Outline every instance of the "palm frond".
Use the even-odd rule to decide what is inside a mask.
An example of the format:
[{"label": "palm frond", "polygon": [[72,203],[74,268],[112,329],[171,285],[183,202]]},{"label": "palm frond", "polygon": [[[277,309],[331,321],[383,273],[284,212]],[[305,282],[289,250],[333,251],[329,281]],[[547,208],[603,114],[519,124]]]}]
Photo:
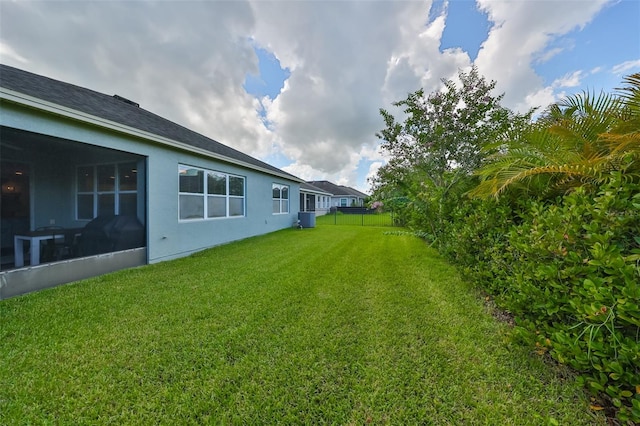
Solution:
[{"label": "palm frond", "polygon": [[637,180],[640,174],[640,73],[625,78],[626,87],[617,95],[585,92],[571,96],[546,109],[539,121],[518,138],[513,137],[495,154],[489,157],[486,164],[475,173],[480,179],[480,184],[469,194],[478,197],[501,196],[510,190],[521,191],[539,190],[538,195],[547,196],[568,191],[577,186],[596,186],[611,178],[611,171],[623,172],[630,180]]}]

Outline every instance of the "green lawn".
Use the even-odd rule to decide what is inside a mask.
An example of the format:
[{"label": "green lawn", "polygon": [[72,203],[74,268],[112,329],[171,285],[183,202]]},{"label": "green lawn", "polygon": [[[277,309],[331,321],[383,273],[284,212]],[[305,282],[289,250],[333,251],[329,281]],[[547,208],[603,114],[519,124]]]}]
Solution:
[{"label": "green lawn", "polygon": [[605,424],[590,412],[588,399],[569,376],[551,367],[525,349],[506,343],[506,326],[495,321],[459,275],[419,239],[387,228],[319,226],[313,229],[283,231],[212,249],[188,258],[130,270],[0,302],[0,424],[326,424],[390,424],[481,425]]}]

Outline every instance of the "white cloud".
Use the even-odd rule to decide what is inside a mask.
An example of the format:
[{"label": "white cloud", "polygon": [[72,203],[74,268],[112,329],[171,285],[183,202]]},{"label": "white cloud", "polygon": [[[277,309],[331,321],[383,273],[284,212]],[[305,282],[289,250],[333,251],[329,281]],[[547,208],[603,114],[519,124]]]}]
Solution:
[{"label": "white cloud", "polygon": [[[358,162],[353,157],[360,154],[360,146],[378,142],[374,134],[384,126],[377,109],[406,97],[407,93],[418,89],[426,72],[424,65],[409,63],[407,73],[400,78],[393,72],[394,57],[413,61],[413,50],[428,47],[429,51],[438,56],[439,30],[424,26],[429,6],[428,2],[290,2],[274,3],[256,2],[252,6],[259,17],[253,37],[260,45],[268,47],[291,72],[284,91],[266,108],[268,121],[278,136],[278,141],[284,154],[295,160],[295,165],[312,165],[317,174],[322,177],[335,176],[337,180],[352,179]],[[390,88],[388,81],[395,78],[392,90],[384,90]],[[411,42],[408,50],[404,44]]]},{"label": "white cloud", "polygon": [[19,63],[23,65],[28,63],[29,61],[25,58],[19,54],[10,46],[0,41],[0,57],[4,60],[9,59],[9,61],[14,61]]},{"label": "white cloud", "polygon": [[313,167],[307,164],[294,163],[289,165],[282,167],[282,170],[299,177],[304,180],[323,180],[323,177],[318,178],[317,172],[313,168]]},{"label": "white cloud", "polygon": [[552,85],[553,88],[559,88],[576,87],[580,85],[581,81],[584,76],[584,72],[580,70],[574,72],[569,74],[565,74],[564,76],[560,78],[555,80]]},{"label": "white cloud", "polygon": [[553,88],[549,86],[547,86],[534,91],[526,95],[525,99],[520,103],[516,105],[516,109],[521,110],[526,110],[532,107],[539,107],[539,109],[535,112],[539,113],[551,104],[556,102],[560,98],[565,94],[556,94]]},{"label": "white cloud", "polygon": [[534,70],[532,64],[539,58],[547,59],[557,53],[557,47],[550,47],[550,43],[556,38],[573,30],[584,28],[604,6],[607,0],[599,0],[579,2],[571,1],[505,1],[477,0],[479,7],[487,13],[493,24],[487,39],[482,45],[475,63],[478,65],[479,71],[489,79],[496,80],[498,93],[505,92],[504,105],[524,111],[532,107],[541,106],[530,102],[546,101],[554,97],[544,86],[543,80]]},{"label": "white cloud", "polygon": [[612,69],[612,72],[617,75],[621,75],[630,72],[640,72],[640,59],[636,60],[628,61],[615,65]]},{"label": "white cloud", "polygon": [[563,52],[565,49],[558,47],[557,48],[553,48],[543,52],[541,54],[537,59],[538,64],[539,63],[544,63]]},{"label": "white cloud", "polygon": [[467,68],[472,64],[468,54],[460,49],[447,49],[443,52],[440,51],[440,44],[446,21],[446,9],[431,22],[425,24],[428,6],[421,10],[407,9],[402,15],[400,38],[399,42],[390,55],[383,88],[383,95],[384,105],[406,98],[407,94],[422,88],[428,93],[439,89],[443,86],[441,80],[457,77],[458,68]]}]

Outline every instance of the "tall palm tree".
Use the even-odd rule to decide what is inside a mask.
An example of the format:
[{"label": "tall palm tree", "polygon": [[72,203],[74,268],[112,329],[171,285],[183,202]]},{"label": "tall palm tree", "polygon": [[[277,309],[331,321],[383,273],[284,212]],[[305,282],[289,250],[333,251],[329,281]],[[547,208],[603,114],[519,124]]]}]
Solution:
[{"label": "tall palm tree", "polygon": [[476,172],[482,181],[469,195],[480,197],[499,196],[506,192],[519,193],[523,192],[542,197],[549,197],[564,193],[578,186],[591,185],[596,186],[609,179],[612,171],[620,171],[630,179],[640,179],[640,73],[626,77],[623,81],[629,85],[619,90],[617,95],[601,93],[597,96],[587,92],[569,97],[562,101],[549,107],[538,121],[523,133],[512,136],[498,153],[490,157],[487,163]]}]

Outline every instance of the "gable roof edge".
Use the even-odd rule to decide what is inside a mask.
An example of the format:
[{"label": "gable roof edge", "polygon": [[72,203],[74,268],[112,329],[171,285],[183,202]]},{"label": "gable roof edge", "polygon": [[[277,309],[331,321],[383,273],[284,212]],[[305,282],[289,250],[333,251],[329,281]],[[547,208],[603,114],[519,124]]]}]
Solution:
[{"label": "gable roof edge", "polygon": [[300,183],[305,181],[285,172],[281,174],[274,171],[232,158],[201,148],[129,126],[86,113],[16,91],[2,87],[0,87],[0,100],[9,102],[30,108],[46,112],[73,120],[78,121],[150,141],[166,146],[194,153],[252,170],[258,171],[269,175]]}]

